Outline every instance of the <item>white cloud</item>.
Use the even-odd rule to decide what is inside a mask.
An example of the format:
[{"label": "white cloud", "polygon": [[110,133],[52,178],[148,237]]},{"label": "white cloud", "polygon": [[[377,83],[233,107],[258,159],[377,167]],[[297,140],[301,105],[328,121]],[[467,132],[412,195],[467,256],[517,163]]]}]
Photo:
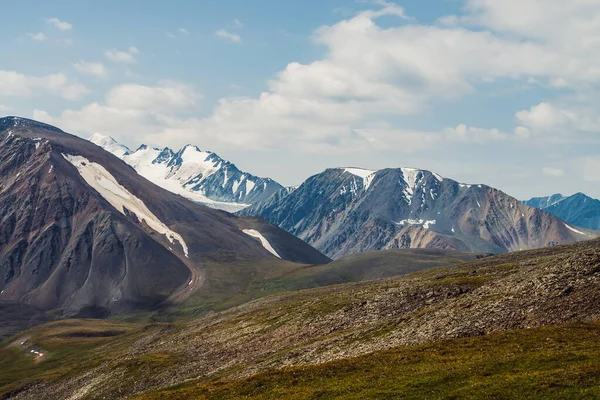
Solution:
[{"label": "white cloud", "polygon": [[106,106],[110,108],[116,108],[132,110],[143,110],[151,112],[166,112],[176,110],[180,111],[193,107],[200,96],[194,89],[183,84],[172,82],[164,82],[162,85],[153,87],[135,84],[125,84],[114,87],[108,93],[106,97]]},{"label": "white cloud", "polygon": [[[600,3],[589,0],[576,0],[568,3],[548,0],[549,10],[547,15],[540,0],[473,0],[468,2],[467,16],[451,16],[431,25],[420,24],[409,18],[403,8],[389,2],[377,1],[378,6],[331,25],[318,28],[313,34],[314,42],[324,47],[324,57],[311,63],[291,62],[269,82],[264,92],[253,98],[225,98],[220,100],[209,117],[203,118],[180,118],[175,105],[167,113],[158,108],[152,112],[150,104],[116,107],[109,93],[106,104],[94,103],[80,110],[64,113],[58,119],[68,125],[70,118],[105,123],[94,116],[120,107],[113,120],[122,119],[121,129],[149,135],[168,135],[174,141],[192,141],[200,135],[205,139],[255,148],[295,146],[299,150],[327,152],[374,148],[396,143],[396,137],[410,138],[411,146],[419,147],[424,143],[462,142],[467,143],[507,142],[512,138],[526,139],[542,132],[573,129],[592,131],[600,124],[590,111],[544,103],[516,113],[516,128],[502,130],[460,125],[431,132],[417,132],[401,129],[388,121],[428,110],[432,99],[453,100],[485,90],[486,84],[507,82],[516,85],[542,86],[548,90],[581,90],[600,84],[600,25],[595,16],[600,14]],[[240,44],[240,36],[221,28],[216,35]],[[386,21],[385,27],[377,23],[382,16],[395,17]],[[123,61],[134,59],[132,52],[126,52]]]},{"label": "white cloud", "polygon": [[190,33],[187,29],[183,28],[180,28],[179,31],[182,34],[188,36],[190,35]]},{"label": "white cloud", "polygon": [[105,51],[105,56],[111,61],[119,63],[132,64],[138,62],[135,56],[141,53],[136,47],[132,46],[126,51],[121,51],[114,49]]},{"label": "white cloud", "polygon": [[67,31],[72,29],[73,28],[72,24],[54,17],[55,18],[50,18],[46,20],[47,24],[48,24],[61,31]]},{"label": "white cloud", "polygon": [[185,135],[173,138],[177,143],[181,143],[179,139],[189,140],[193,133],[197,133],[198,125],[185,119],[174,116],[179,112],[193,109],[201,96],[191,87],[175,82],[164,82],[156,86],[146,86],[134,84],[119,85],[111,89],[107,94],[104,103],[94,102],[87,105],[78,110],[66,110],[56,117],[43,110],[35,110],[33,115],[35,119],[56,125],[68,131],[85,135],[97,131],[107,132],[118,138],[124,139],[124,135],[135,135],[136,141],[157,142],[157,136],[164,137],[172,134],[176,136],[185,130]]},{"label": "white cloud", "polygon": [[0,96],[8,96],[29,97],[37,91],[41,91],[64,98],[68,100],[75,100],[90,92],[84,85],[77,83],[71,82],[65,74],[55,74],[43,76],[35,76],[22,74],[14,71],[10,71],[0,70]]},{"label": "white cloud", "polygon": [[561,177],[565,176],[565,174],[564,170],[558,168],[550,167],[545,167],[542,169],[542,173],[547,176],[554,177]]},{"label": "white cloud", "polygon": [[32,40],[37,41],[44,41],[48,38],[47,37],[44,33],[40,32],[36,33],[29,33],[26,35],[32,39]]},{"label": "white cloud", "polygon": [[106,76],[107,72],[106,67],[102,63],[96,62],[92,62],[80,61],[74,64],[75,69],[82,74],[86,75],[90,75],[100,77]]},{"label": "white cloud", "polygon": [[577,132],[600,133],[600,119],[595,108],[577,108],[566,109],[549,103],[543,102],[532,107],[528,110],[521,110],[515,115],[518,121],[529,128],[535,133],[567,134]]},{"label": "white cloud", "polygon": [[220,37],[228,40],[235,43],[241,43],[242,40],[240,35],[234,34],[229,32],[224,29],[218,29],[215,34]]},{"label": "white cloud", "polygon": [[483,143],[492,140],[504,140],[512,136],[497,129],[485,129],[474,127],[468,127],[463,124],[461,124],[454,128],[448,128],[443,131],[445,138],[450,140],[466,142],[472,142]]}]

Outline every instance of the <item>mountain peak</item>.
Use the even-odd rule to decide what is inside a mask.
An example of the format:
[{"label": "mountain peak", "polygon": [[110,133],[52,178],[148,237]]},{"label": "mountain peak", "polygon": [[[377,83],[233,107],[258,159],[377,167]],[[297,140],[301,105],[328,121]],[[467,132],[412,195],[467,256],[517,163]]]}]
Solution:
[{"label": "mountain peak", "polygon": [[251,204],[266,199],[279,192],[285,190],[282,186],[273,180],[254,176],[239,170],[235,165],[221,158],[216,153],[205,151],[194,145],[188,144],[175,152],[168,147],[161,149],[142,145],[134,152],[118,152],[114,143],[106,143],[105,149],[110,151],[134,168],[141,175],[158,185],[195,202],[201,203],[210,207],[235,212]]},{"label": "mountain peak", "polygon": [[58,132],[63,132],[62,130],[54,126],[33,120],[21,117],[15,116],[9,116],[0,118],[0,131],[12,128],[17,127],[23,126],[31,128],[39,128],[51,131]]},{"label": "mountain peak", "polygon": [[92,134],[92,135],[88,140],[97,145],[102,147],[107,145],[111,145],[118,144],[118,143],[113,137],[96,132],[96,133]]},{"label": "mountain peak", "polygon": [[129,148],[117,142],[113,137],[96,132],[88,139],[89,141],[119,157],[129,154],[130,152]]}]

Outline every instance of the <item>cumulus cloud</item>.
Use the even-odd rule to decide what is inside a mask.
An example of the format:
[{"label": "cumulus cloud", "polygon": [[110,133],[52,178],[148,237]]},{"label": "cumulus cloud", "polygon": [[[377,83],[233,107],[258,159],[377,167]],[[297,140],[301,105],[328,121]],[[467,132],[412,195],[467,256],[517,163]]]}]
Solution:
[{"label": "cumulus cloud", "polygon": [[240,35],[231,33],[227,31],[224,29],[220,29],[215,32],[217,36],[225,39],[230,41],[234,43],[241,43],[242,40]]},{"label": "cumulus cloud", "polygon": [[66,75],[62,74],[56,74],[40,76],[27,75],[13,71],[0,70],[0,96],[6,96],[29,97],[37,91],[41,91],[64,98],[68,100],[76,100],[90,92],[88,88],[81,84],[70,81]]},{"label": "cumulus cloud", "polygon": [[72,29],[73,28],[72,24],[69,23],[65,21],[63,21],[55,17],[46,20],[47,24],[61,31],[67,31]]},{"label": "cumulus cloud", "polygon": [[110,60],[117,63],[132,64],[137,62],[136,56],[141,53],[136,47],[132,46],[126,51],[120,51],[116,49],[106,50],[104,55]]},{"label": "cumulus cloud", "polygon": [[183,84],[172,82],[164,82],[162,85],[153,87],[136,84],[125,84],[114,87],[108,93],[106,97],[106,107],[136,110],[143,110],[154,112],[180,111],[193,107],[200,96],[194,89]]},{"label": "cumulus cloud", "polygon": [[[549,90],[581,90],[600,84],[600,23],[595,16],[600,14],[600,4],[587,0],[575,0],[570,2],[527,0],[468,0],[465,16],[449,16],[434,24],[421,24],[410,18],[402,7],[386,1],[376,1],[377,6],[330,25],[315,29],[313,41],[324,48],[324,57],[309,63],[291,62],[268,82],[264,92],[255,97],[221,99],[207,118],[181,117],[177,110],[190,103],[186,101],[165,111],[159,107],[151,112],[151,105],[161,103],[155,99],[146,104],[116,104],[110,92],[105,102],[91,104],[84,108],[63,113],[58,119],[68,125],[69,117],[82,122],[88,114],[95,124],[103,121],[97,116],[115,109],[116,118],[123,118],[122,130],[137,131],[131,124],[136,123],[152,135],[169,134],[171,140],[193,141],[200,136],[239,146],[265,148],[296,144],[296,148],[327,152],[379,147],[395,142],[396,137],[411,138],[408,142],[415,146],[443,141],[470,143],[506,142],[512,138],[527,139],[539,133],[576,128],[591,131],[600,125],[590,112],[544,102],[516,113],[516,126],[506,130],[468,126],[458,119],[455,127],[423,132],[402,129],[389,121],[427,111],[433,100],[452,101],[483,91],[490,82],[537,85]],[[165,98],[166,94],[149,87],[135,88],[124,85],[115,92],[148,91],[147,97]],[[134,53],[113,51],[109,58],[122,62],[135,62]],[[216,35],[236,43],[242,43],[240,36],[221,28]],[[384,27],[380,22],[380,17],[388,17]],[[118,99],[133,98],[119,93]],[[107,130],[89,125],[88,129]]]},{"label": "cumulus cloud", "polygon": [[[75,133],[86,134],[96,131],[108,132],[118,138],[125,139],[124,135],[135,135],[136,140],[143,139],[147,142],[157,142],[156,136],[165,137],[169,132],[186,131],[184,136],[188,139],[192,132],[185,126],[191,122],[184,119],[174,117],[172,113],[193,109],[201,96],[191,87],[175,82],[164,82],[156,86],[148,86],[133,84],[125,84],[114,87],[106,94],[104,102],[94,102],[87,105],[78,110],[65,110],[58,116],[53,116],[43,110],[35,110],[33,115],[35,119],[56,125]],[[199,127],[194,125],[193,130]]]},{"label": "cumulus cloud", "polygon": [[105,66],[101,63],[97,62],[92,62],[80,61],[74,64],[75,69],[82,74],[100,77],[106,76],[107,70]]},{"label": "cumulus cloud", "polygon": [[518,121],[536,133],[566,134],[576,132],[591,132],[600,133],[600,118],[594,108],[567,109],[549,103],[543,102],[533,106],[529,109],[520,111],[515,115]]}]

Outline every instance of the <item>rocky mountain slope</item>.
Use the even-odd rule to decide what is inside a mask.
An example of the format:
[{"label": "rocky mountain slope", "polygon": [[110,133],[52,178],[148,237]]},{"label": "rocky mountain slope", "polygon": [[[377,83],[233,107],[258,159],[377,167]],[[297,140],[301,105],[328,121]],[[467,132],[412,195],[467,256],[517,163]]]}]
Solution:
[{"label": "rocky mountain slope", "polygon": [[251,204],[262,201],[270,197],[275,193],[284,189],[281,185],[269,178],[261,178],[239,170],[235,165],[221,158],[217,154],[207,151],[203,151],[195,146],[188,145],[178,151],[174,151],[168,148],[160,149],[142,145],[135,152],[116,142],[113,138],[96,133],[88,140],[111,152],[133,167],[138,173],[159,186],[188,198],[193,201],[201,203],[213,208],[226,210],[232,212],[237,211]]},{"label": "rocky mountain slope", "polygon": [[260,262],[264,260],[285,265],[285,260],[309,264],[329,262],[328,258],[293,236],[257,218],[241,218],[196,204],[152,184],[112,154],[87,141],[50,126],[26,119],[10,117],[0,119],[0,300],[28,304],[41,309],[63,309],[65,313],[86,316],[98,316],[181,301],[196,291],[208,290],[217,283],[221,292],[244,284],[244,275],[211,279],[219,265],[233,261]]},{"label": "rocky mountain slope", "polygon": [[348,254],[371,250],[401,248],[435,248],[497,253],[571,243],[596,237],[597,233],[574,227],[546,212],[525,205],[500,191],[485,185],[463,184],[428,171],[409,168],[388,169],[373,171],[355,168],[338,168],[327,170],[306,180],[301,186],[292,192],[280,191],[269,199],[240,211],[241,215],[258,215],[306,241],[332,258],[337,258]]},{"label": "rocky mountain slope", "polygon": [[577,193],[571,196],[564,196],[560,194],[556,194],[551,196],[534,198],[523,202],[524,204],[547,211],[552,214],[573,225],[587,229],[600,230],[600,200],[594,199],[582,193]]},{"label": "rocky mountain slope", "polygon": [[[153,398],[196,398],[204,396],[177,396],[180,386],[212,385],[216,398],[237,398],[226,393],[232,382],[255,375],[254,381],[243,381],[248,389],[255,389],[256,398],[271,398],[264,392],[270,385],[261,373],[288,367],[308,366],[370,354],[371,365],[364,370],[338,364],[341,375],[354,372],[367,373],[374,367],[387,374],[376,352],[395,348],[400,357],[406,357],[412,346],[460,338],[475,339],[449,342],[474,350],[465,355],[452,346],[429,346],[434,359],[441,360],[439,367],[454,365],[460,367],[486,356],[486,375],[516,366],[511,360],[527,351],[532,352],[524,363],[525,372],[508,376],[510,385],[520,384],[524,376],[538,376],[534,366],[566,376],[564,365],[576,359],[581,361],[582,384],[597,380],[598,370],[588,358],[572,355],[585,353],[585,349],[562,351],[576,338],[554,333],[549,329],[530,337],[536,328],[558,324],[600,321],[600,240],[592,240],[575,244],[500,255],[454,266],[424,271],[399,279],[336,286],[283,294],[262,299],[185,324],[141,326],[135,333],[126,323],[122,328],[111,326],[110,331],[121,330],[97,344],[102,352],[82,352],[75,358],[62,360],[60,372],[52,373],[52,363],[42,363],[15,382],[19,369],[17,350],[9,350],[14,358],[6,367],[10,370],[9,387],[15,399],[60,398],[82,399],[123,398],[160,389],[166,390]],[[16,347],[29,336],[33,345],[59,350],[73,338],[94,330],[88,321],[73,321],[47,325],[15,337]],[[447,384],[422,371],[420,347],[406,361],[409,375],[416,379],[431,378],[423,383],[425,389]],[[299,378],[306,369],[284,370],[280,372],[292,374],[291,380],[281,384],[289,389],[306,382]],[[585,330],[580,326],[575,329],[587,337],[594,332],[589,349],[597,349],[597,325]],[[510,346],[510,355],[503,363],[492,358],[505,346]],[[471,378],[480,371],[474,365],[463,385],[474,391]],[[485,338],[501,332],[509,334],[504,342]],[[542,379],[532,383],[534,387],[557,388]],[[341,390],[348,388],[335,379],[324,383]],[[531,339],[521,348],[509,344],[520,343],[525,336]],[[322,395],[328,387],[316,385]]]}]

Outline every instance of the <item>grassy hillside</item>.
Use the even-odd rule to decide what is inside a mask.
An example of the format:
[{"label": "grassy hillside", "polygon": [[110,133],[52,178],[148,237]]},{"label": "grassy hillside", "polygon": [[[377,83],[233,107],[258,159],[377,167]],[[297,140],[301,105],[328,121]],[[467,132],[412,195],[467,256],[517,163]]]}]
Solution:
[{"label": "grassy hillside", "polygon": [[[201,290],[193,294],[181,305],[168,306],[155,312],[139,314],[125,317],[117,316],[118,320],[154,322],[168,322],[185,321],[203,316],[211,312],[218,312],[273,294],[347,283],[403,276],[414,272],[476,260],[485,256],[481,254],[429,249],[404,249],[363,253],[342,258],[326,265],[302,265],[271,259],[264,259],[261,263],[236,261],[220,264],[207,262],[207,274],[205,278],[211,290]],[[219,287],[219,282],[235,282],[236,278],[240,282],[238,286]]]},{"label": "grassy hillside", "polygon": [[232,399],[372,399],[402,398],[407,399],[579,399],[600,397],[600,324],[596,323],[544,327],[523,331],[504,332],[481,337],[444,340],[433,344],[409,347],[401,347],[364,356],[336,361],[320,365],[291,368],[265,372],[246,379],[205,384],[188,383],[172,388],[136,397],[135,400]]},{"label": "grassy hillside", "polygon": [[[17,399],[60,398],[82,399],[125,398],[142,395],[171,397],[175,393],[192,396],[278,398],[290,391],[315,397],[334,398],[350,393],[368,395],[377,387],[383,390],[380,397],[397,398],[397,392],[419,398],[430,385],[442,387],[434,397],[461,398],[470,393],[502,398],[502,391],[522,384],[523,395],[536,395],[535,386],[544,389],[539,396],[574,397],[587,393],[578,390],[596,390],[592,382],[598,373],[595,346],[600,318],[600,240],[578,244],[496,256],[448,267],[425,270],[401,278],[338,285],[267,296],[228,310],[181,323],[169,324],[133,325],[115,337],[85,339],[75,357],[68,339],[62,343],[65,352],[45,348],[48,335],[35,336],[48,325],[39,327],[15,337],[16,344],[25,336],[39,337],[38,351],[49,351],[50,357],[36,361],[16,346],[2,351],[13,351],[16,362],[0,365],[1,392],[20,390]],[[22,369],[15,377],[15,367],[28,361],[33,370]],[[180,392],[159,392],[173,387]],[[103,340],[95,345],[87,340]]]}]

